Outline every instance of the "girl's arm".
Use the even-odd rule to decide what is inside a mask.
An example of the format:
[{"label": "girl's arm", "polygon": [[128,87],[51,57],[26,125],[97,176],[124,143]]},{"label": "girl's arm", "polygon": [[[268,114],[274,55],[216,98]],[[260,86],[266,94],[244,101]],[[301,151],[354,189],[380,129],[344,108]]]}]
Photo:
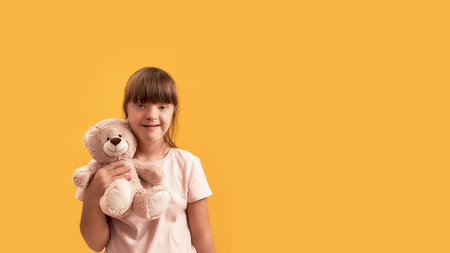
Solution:
[{"label": "girl's arm", "polygon": [[94,251],[99,252],[105,247],[109,240],[110,234],[107,217],[101,210],[99,203],[100,199],[104,193],[105,189],[115,180],[119,178],[125,178],[131,181],[131,175],[121,175],[127,172],[131,169],[123,166],[123,162],[119,161],[119,162],[112,163],[98,170],[94,177],[84,191],[82,214],[80,224],[80,230],[83,237],[88,246]]},{"label": "girl's arm", "polygon": [[209,217],[207,203],[207,198],[202,199],[194,202],[188,203],[187,208],[187,214],[193,246],[195,247],[198,253],[215,253],[215,249],[212,236],[209,220]]},{"label": "girl's arm", "polygon": [[80,224],[80,230],[83,237],[87,245],[94,251],[99,252],[105,247],[109,239],[110,233],[109,229],[106,215],[101,211],[98,201],[90,201],[84,200],[83,205],[82,214]]}]

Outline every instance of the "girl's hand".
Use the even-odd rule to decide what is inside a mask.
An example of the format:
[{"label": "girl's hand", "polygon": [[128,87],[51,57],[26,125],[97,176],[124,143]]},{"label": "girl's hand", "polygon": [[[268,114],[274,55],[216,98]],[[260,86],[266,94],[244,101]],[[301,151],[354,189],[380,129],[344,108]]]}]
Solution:
[{"label": "girl's hand", "polygon": [[125,175],[123,174],[131,170],[130,168],[125,166],[123,161],[118,161],[107,165],[99,169],[92,180],[86,188],[84,192],[84,201],[92,202],[98,203],[101,197],[104,193],[107,188],[111,183],[117,179],[122,178],[129,180],[131,180],[131,175],[127,174]]}]

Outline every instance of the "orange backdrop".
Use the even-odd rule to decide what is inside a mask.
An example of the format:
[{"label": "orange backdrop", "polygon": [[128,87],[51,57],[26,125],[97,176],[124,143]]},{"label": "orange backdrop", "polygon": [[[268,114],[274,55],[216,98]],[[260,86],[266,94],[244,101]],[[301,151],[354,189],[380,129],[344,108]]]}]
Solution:
[{"label": "orange backdrop", "polygon": [[107,117],[123,117],[121,107],[124,85],[133,72],[144,66],[156,66],[167,70],[177,82],[181,104],[180,121],[176,144],[200,157],[214,195],[209,200],[211,221],[217,252],[346,252],[450,252],[449,227],[450,78],[449,3],[445,1],[163,1],[47,1],[4,2],[0,9],[1,93],[2,173],[0,187],[2,225],[0,252],[90,252],[78,230],[82,202],[73,198],[76,188],[71,181],[72,172],[91,159],[81,140],[88,127]]}]

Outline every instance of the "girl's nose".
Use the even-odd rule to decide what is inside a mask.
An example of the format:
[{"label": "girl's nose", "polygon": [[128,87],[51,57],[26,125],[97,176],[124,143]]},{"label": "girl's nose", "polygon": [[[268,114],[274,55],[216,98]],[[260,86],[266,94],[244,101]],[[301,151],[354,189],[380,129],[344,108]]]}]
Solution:
[{"label": "girl's nose", "polygon": [[156,120],[157,118],[156,114],[154,113],[147,113],[149,114],[145,114],[147,115],[145,116],[147,120]]},{"label": "girl's nose", "polygon": [[157,118],[157,108],[156,108],[153,106],[152,105],[149,111],[148,109],[146,116],[145,116],[147,120],[156,120]]}]

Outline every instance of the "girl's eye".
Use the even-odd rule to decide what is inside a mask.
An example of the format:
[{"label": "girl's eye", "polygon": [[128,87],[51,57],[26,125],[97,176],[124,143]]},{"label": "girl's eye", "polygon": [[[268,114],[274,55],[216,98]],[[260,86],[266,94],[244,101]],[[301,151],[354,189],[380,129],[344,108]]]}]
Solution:
[{"label": "girl's eye", "polygon": [[143,108],[145,106],[142,104],[137,104],[135,105],[139,108]]}]

